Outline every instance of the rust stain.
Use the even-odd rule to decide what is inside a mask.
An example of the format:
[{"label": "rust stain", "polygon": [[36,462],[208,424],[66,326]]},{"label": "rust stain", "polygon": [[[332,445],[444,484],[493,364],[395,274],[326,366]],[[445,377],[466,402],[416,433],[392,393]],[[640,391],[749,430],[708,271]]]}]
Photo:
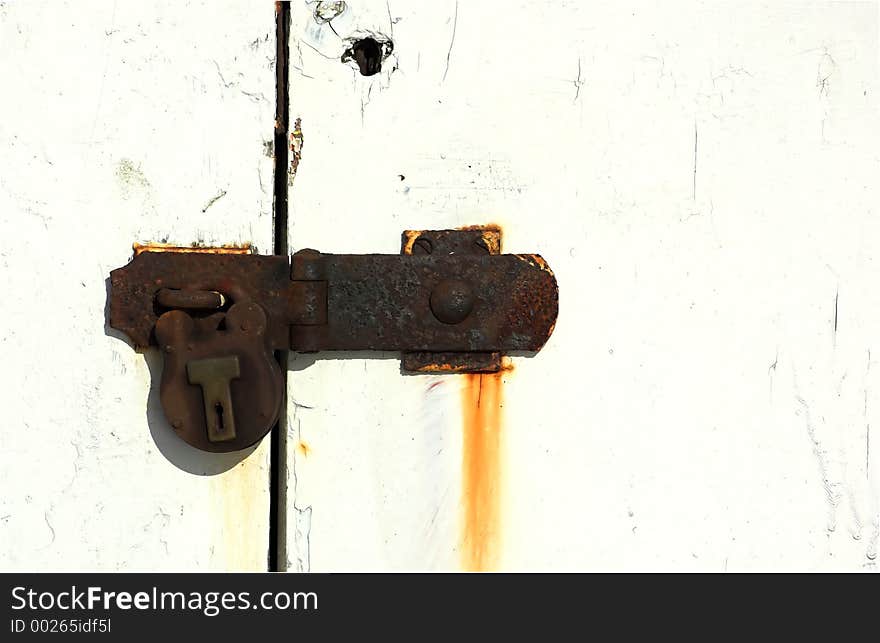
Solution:
[{"label": "rust stain", "polygon": [[[413,369],[412,372],[431,373],[445,373],[452,374],[472,372],[475,370],[474,366],[466,362],[454,364],[448,363],[434,363],[421,365],[417,369]],[[506,370],[504,366],[482,369],[480,372],[496,372],[500,370]],[[466,356],[469,354],[465,353],[462,355]]]},{"label": "rust stain", "polygon": [[501,234],[500,230],[484,230],[481,235],[484,246],[490,255],[491,254],[496,255],[501,253]]},{"label": "rust stain", "polygon": [[312,450],[309,444],[303,440],[299,440],[297,447],[298,451],[305,457],[308,457],[311,453]]},{"label": "rust stain", "polygon": [[483,246],[488,253],[494,255],[501,254],[502,229],[500,225],[492,223],[467,226],[456,228],[459,230],[464,230],[481,231],[481,237]]},{"label": "rust stain", "polygon": [[249,254],[253,251],[250,243],[246,243],[239,245],[230,244],[228,245],[209,247],[196,245],[188,246],[176,246],[171,244],[157,243],[148,243],[146,244],[134,243],[132,247],[134,252],[134,257],[146,252],[167,252],[190,253],[217,254]]},{"label": "rust stain", "polygon": [[203,545],[210,551],[209,564],[211,568],[232,571],[256,571],[265,570],[269,528],[269,492],[268,475],[269,453],[268,441],[265,441],[246,459],[224,473],[208,478],[206,490],[208,503],[206,520],[213,530],[210,540]]},{"label": "rust stain", "polygon": [[415,242],[421,235],[423,231],[421,230],[403,230],[403,236],[404,240],[402,254],[407,255],[413,254],[412,250]]},{"label": "rust stain", "polygon": [[434,363],[430,364],[424,364],[413,372],[436,373],[456,373],[468,367],[466,365],[462,365],[446,363]]},{"label": "rust stain", "polygon": [[497,569],[500,557],[501,535],[501,499],[503,476],[501,457],[502,441],[503,373],[466,374],[462,391],[463,431],[462,483],[462,527],[460,551],[462,568],[467,571],[491,571]]}]

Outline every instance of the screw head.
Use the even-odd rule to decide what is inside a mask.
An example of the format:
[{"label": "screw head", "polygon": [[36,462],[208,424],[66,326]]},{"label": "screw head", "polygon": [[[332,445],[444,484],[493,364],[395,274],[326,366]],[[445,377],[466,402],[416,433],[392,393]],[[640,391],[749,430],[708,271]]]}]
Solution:
[{"label": "screw head", "polygon": [[471,287],[464,281],[449,279],[440,281],[433,290],[430,297],[430,307],[435,317],[441,322],[447,324],[458,324],[468,317],[474,307],[475,299]]},{"label": "screw head", "polygon": [[432,253],[433,249],[433,243],[427,238],[423,236],[419,236],[413,243],[411,252],[415,255],[427,255]]},{"label": "screw head", "polygon": [[481,237],[474,242],[477,247],[487,254],[491,254],[491,250],[488,244],[485,239]]}]

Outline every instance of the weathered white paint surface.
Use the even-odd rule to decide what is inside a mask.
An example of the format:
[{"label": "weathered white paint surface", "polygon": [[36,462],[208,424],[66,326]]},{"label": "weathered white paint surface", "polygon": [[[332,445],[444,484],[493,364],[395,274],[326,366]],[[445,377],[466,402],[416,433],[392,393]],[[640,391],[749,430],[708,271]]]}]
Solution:
[{"label": "weathered white paint surface", "polygon": [[3,417],[0,443],[0,569],[266,569],[268,541],[268,440],[246,459],[202,454],[179,441],[164,421],[149,374],[161,368],[157,354],[137,355],[121,338],[106,333],[104,312],[108,272],[129,261],[132,241],[165,241],[178,244],[252,242],[262,251],[271,251],[275,17],[272,4],[210,3],[0,3],[0,72],[4,89],[0,163],[0,288],[4,304],[0,357],[5,369],[0,395]]},{"label": "weathered white paint surface", "polygon": [[[506,251],[543,253],[560,280],[561,312],[555,334],[537,358],[518,358],[505,384],[501,567],[511,569],[854,569],[875,567],[880,526],[880,293],[878,201],[878,11],[876,3],[771,3],[393,2],[352,2],[334,24],[341,39],[359,31],[391,37],[395,50],[378,76],[364,77],[338,59],[344,46],[328,28],[314,25],[311,5],[294,1],[291,49],[291,123],[301,118],[302,158],[291,186],[291,245],[328,251],[397,252],[401,230],[496,222],[504,227]],[[461,413],[460,377],[400,376],[395,359],[323,360],[290,374],[290,471],[288,537],[290,569],[456,569],[460,563]],[[304,355],[292,361],[294,369],[313,361]]]}]

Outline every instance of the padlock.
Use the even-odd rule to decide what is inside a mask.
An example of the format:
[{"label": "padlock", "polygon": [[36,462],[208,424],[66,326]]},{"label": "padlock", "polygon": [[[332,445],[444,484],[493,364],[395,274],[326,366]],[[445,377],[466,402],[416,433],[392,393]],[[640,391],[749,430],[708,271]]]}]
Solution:
[{"label": "padlock", "polygon": [[266,339],[267,315],[260,305],[252,301],[232,303],[227,312],[216,312],[204,317],[196,317],[181,309],[167,311],[158,318],[155,329],[157,341],[165,355],[164,366],[160,389],[160,398],[165,414],[176,433],[191,445],[201,449],[213,451],[234,451],[244,449],[260,440],[277,421],[283,397],[283,381],[281,372]]}]

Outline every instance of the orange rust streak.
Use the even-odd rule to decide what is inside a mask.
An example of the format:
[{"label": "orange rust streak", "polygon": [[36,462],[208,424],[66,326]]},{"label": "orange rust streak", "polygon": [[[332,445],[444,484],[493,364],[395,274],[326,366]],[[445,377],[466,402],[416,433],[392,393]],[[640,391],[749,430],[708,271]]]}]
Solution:
[{"label": "orange rust streak", "polygon": [[247,254],[251,253],[251,244],[235,245],[229,245],[217,247],[195,246],[175,246],[170,244],[154,243],[143,244],[135,243],[133,245],[134,257],[146,252],[170,252],[193,253],[224,254]]},{"label": "orange rust streak", "polygon": [[461,567],[468,571],[490,571],[496,569],[499,561],[501,529],[500,520],[502,475],[501,464],[501,441],[502,373],[467,374],[462,392],[463,433],[462,486],[463,527],[461,538]]},{"label": "orange rust streak", "polygon": [[311,448],[306,441],[300,440],[298,444],[298,449],[301,454],[305,457],[309,456],[311,452]]}]

